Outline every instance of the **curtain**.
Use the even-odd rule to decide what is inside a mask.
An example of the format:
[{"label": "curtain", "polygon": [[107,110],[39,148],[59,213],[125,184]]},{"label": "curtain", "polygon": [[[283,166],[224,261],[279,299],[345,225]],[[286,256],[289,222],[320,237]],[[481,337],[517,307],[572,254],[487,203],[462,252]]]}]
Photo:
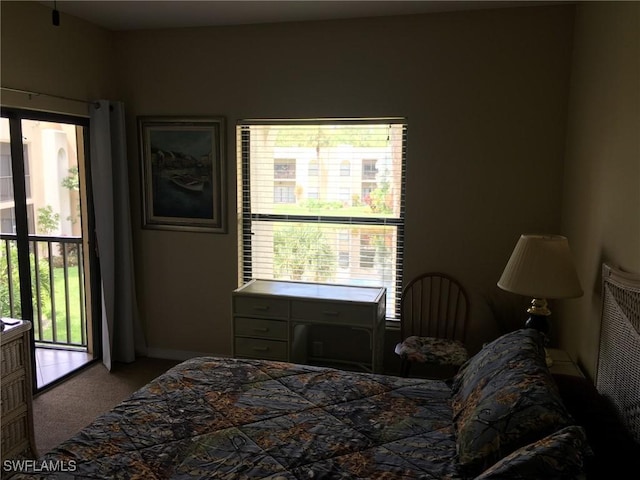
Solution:
[{"label": "curtain", "polygon": [[90,104],[90,143],[91,179],[93,191],[97,242],[101,279],[102,319],[102,347],[103,362],[109,371],[114,361],[131,362],[138,356],[147,353],[139,317],[136,297],[129,196],[124,109],[123,103],[101,100]]}]

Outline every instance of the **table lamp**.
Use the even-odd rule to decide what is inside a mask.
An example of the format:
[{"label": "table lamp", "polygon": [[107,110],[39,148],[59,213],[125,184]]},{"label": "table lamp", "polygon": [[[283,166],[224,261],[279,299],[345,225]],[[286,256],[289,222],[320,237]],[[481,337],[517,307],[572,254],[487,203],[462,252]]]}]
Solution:
[{"label": "table lamp", "polygon": [[521,235],[497,285],[503,290],[533,298],[531,305],[527,310],[529,317],[525,324],[526,327],[539,330],[548,336],[549,332],[549,325],[548,318],[551,313],[548,307],[547,299],[553,299],[574,298],[582,296],[583,292],[578,278],[569,247],[567,238],[559,235]]}]

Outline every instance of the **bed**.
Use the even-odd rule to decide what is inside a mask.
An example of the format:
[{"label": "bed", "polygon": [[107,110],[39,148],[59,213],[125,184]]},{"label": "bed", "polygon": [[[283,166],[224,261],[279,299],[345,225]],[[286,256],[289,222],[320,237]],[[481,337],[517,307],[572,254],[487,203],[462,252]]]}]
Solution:
[{"label": "bed", "polygon": [[[210,357],[190,359],[166,372],[74,436],[26,467],[30,471],[14,477],[23,480],[40,478],[155,479],[371,479],[585,479],[597,453],[592,447],[593,427],[584,424],[563,398],[563,390],[576,391],[552,376],[545,364],[544,339],[536,330],[524,329],[507,333],[482,348],[450,381],[407,378],[272,361]],[[627,447],[611,449],[631,456],[639,444],[637,424],[639,389],[610,402],[596,392],[597,398],[611,406],[611,418],[619,419]],[[610,301],[606,283],[613,280],[625,290],[625,303],[632,296],[637,306],[611,316],[618,322],[631,323],[632,329],[623,329],[625,335],[638,337],[639,284],[628,285],[627,278],[609,275],[604,279],[606,302]],[[638,372],[640,352],[636,343],[634,353],[616,367]],[[607,359],[600,358],[599,379],[609,377]],[[621,389],[616,385],[602,389],[615,395]],[[603,332],[610,320],[603,314]],[[594,412],[583,411],[588,420]],[[611,466],[607,459],[599,465]]]}]

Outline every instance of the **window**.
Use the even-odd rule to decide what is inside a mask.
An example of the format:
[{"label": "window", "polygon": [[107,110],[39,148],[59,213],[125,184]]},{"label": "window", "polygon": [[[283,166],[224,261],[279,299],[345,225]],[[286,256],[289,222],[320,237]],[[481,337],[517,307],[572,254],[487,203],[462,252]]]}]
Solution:
[{"label": "window", "polygon": [[367,269],[374,267],[375,259],[375,247],[372,240],[372,236],[376,233],[367,233],[365,230],[360,233],[360,267]]},{"label": "window", "polygon": [[375,180],[377,172],[376,165],[377,160],[373,159],[366,159],[362,161],[362,180]]},{"label": "window", "polygon": [[337,245],[336,245],[338,252],[338,264],[339,268],[344,269],[348,269],[350,265],[350,230],[338,230],[337,233]]},{"label": "window", "polygon": [[242,201],[238,204],[240,219],[239,262],[242,282],[254,278],[387,287],[387,319],[399,319],[398,301],[402,283],[406,123],[401,118],[365,120],[256,120],[241,122],[238,126],[239,169],[238,178]]},{"label": "window", "polygon": [[[10,143],[0,142],[0,202],[9,201],[13,201],[14,192],[13,191],[12,175],[11,160]],[[30,165],[27,145],[23,145],[23,150],[25,174],[24,175],[27,200],[31,198],[31,185],[29,169],[30,169]]]},{"label": "window", "polygon": [[[4,233],[15,234],[16,232],[16,224],[15,209],[12,205],[12,207],[0,209],[0,232]],[[32,204],[27,204],[27,224],[30,232],[36,232],[34,212],[34,208]]]},{"label": "window", "polygon": [[288,179],[295,180],[296,176],[296,159],[275,159],[274,162],[274,179]]},{"label": "window", "polygon": [[317,177],[319,174],[318,165],[318,161],[316,160],[311,160],[310,164],[309,162],[308,174],[310,177],[313,176]]},{"label": "window", "polygon": [[273,163],[273,169],[274,197],[273,199],[274,203],[295,203],[296,159],[275,159]]},{"label": "window", "polygon": [[13,189],[12,176],[11,163],[10,144],[2,142],[0,145],[0,202],[9,201],[13,201]]}]

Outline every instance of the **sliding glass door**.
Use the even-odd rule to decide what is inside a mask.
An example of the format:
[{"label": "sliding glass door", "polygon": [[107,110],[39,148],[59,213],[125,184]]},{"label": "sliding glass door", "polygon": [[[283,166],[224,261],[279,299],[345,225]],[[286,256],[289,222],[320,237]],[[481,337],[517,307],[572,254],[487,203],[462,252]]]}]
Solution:
[{"label": "sliding glass door", "polygon": [[88,159],[88,119],[40,112],[10,109],[2,109],[0,126],[0,316],[32,321],[35,387],[39,389],[81,366],[97,356],[92,318],[97,318],[98,304],[92,301],[93,286],[98,277],[93,245],[91,196],[87,181]]}]

